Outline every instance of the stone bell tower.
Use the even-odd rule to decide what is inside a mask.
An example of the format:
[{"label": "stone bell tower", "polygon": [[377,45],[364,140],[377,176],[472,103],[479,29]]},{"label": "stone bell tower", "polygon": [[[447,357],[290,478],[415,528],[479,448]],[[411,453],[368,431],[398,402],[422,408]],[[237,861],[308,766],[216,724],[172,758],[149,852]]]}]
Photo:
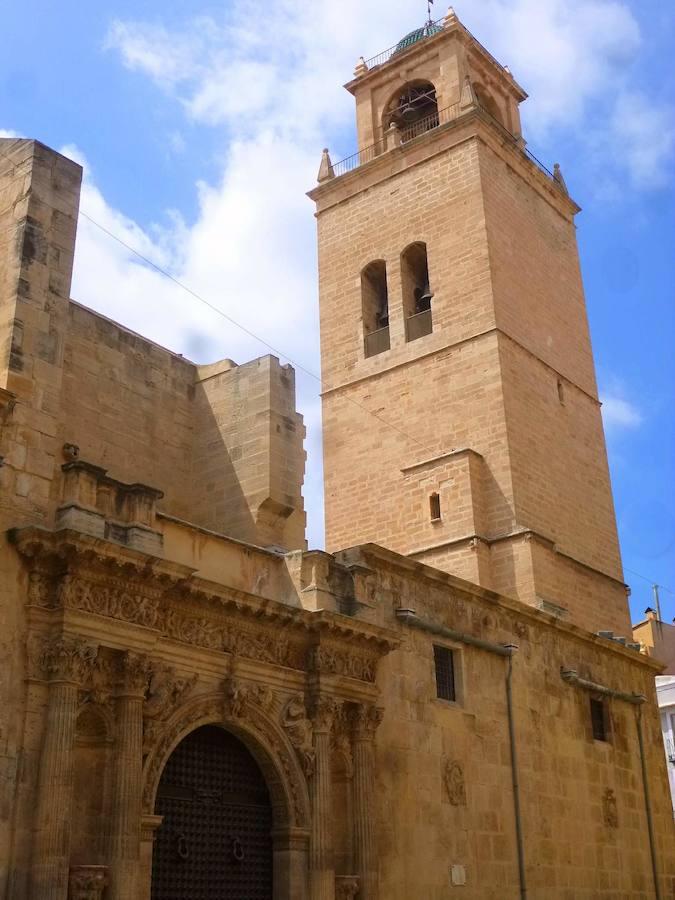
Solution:
[{"label": "stone bell tower", "polygon": [[347,88],[355,98],[359,150],[353,157],[333,165],[326,150],[312,198],[316,202],[318,225],[327,550],[372,542],[558,615],[591,630],[610,629],[628,635],[629,620],[574,225],[579,208],[569,196],[560,171],[548,172],[525,150],[518,107],[527,95],[514,79],[464,27],[451,9],[442,24],[429,23],[371,61],[361,59]]}]

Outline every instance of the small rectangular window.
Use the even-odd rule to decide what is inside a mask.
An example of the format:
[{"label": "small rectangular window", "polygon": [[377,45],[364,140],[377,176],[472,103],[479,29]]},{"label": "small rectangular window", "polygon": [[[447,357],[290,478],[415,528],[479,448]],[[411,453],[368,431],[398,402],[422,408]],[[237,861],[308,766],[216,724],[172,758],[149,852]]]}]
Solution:
[{"label": "small rectangular window", "polygon": [[436,521],[441,519],[441,514],[440,497],[438,493],[432,493],[429,498],[430,515],[431,521]]},{"label": "small rectangular window", "polygon": [[590,705],[591,722],[593,738],[600,741],[607,741],[608,737],[607,720],[605,704],[603,700],[595,698],[590,698]]},{"label": "small rectangular window", "polygon": [[446,647],[434,645],[435,676],[436,680],[437,697],[441,699],[455,701],[456,699],[454,656],[453,651]]}]

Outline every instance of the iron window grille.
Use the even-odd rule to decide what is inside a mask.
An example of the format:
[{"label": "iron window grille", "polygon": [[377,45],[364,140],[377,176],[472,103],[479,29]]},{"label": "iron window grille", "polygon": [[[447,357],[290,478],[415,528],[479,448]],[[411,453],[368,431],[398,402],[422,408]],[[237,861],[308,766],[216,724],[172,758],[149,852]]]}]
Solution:
[{"label": "iron window grille", "polygon": [[456,701],[455,669],[454,668],[454,654],[452,650],[446,647],[434,645],[434,656],[437,697],[441,699],[452,701]]}]

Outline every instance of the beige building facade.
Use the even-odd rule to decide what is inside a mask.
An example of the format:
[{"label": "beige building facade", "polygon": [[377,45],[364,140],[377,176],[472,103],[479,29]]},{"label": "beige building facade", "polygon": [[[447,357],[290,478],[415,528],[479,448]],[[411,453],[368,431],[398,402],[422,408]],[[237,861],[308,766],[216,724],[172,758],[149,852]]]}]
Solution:
[{"label": "beige building facade", "polygon": [[325,153],[314,198],[318,206],[328,552],[305,549],[303,423],[295,408],[293,371],[272,358],[196,366],[70,299],[81,169],[34,140],[0,140],[0,853],[0,899],[11,900],[369,900],[668,898],[675,889],[675,845],[653,681],[661,666],[607,633],[620,633],[628,619],[573,229],[574,206],[559,175],[548,176],[525,155],[517,121],[522,91],[450,14],[445,24],[410,35],[390,55],[360,67],[349,87],[356,96],[360,154],[340,170]]}]

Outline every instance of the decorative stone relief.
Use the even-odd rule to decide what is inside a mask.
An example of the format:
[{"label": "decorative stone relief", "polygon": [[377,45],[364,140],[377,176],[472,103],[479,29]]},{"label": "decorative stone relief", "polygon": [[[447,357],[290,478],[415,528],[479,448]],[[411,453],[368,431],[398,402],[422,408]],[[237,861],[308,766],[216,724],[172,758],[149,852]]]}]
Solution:
[{"label": "decorative stone relief", "polygon": [[354,706],[352,710],[352,721],[355,739],[373,739],[376,731],[382,721],[384,714],[384,710],[370,703],[359,703]]},{"label": "decorative stone relief", "polygon": [[353,772],[353,758],[351,742],[351,716],[346,704],[341,704],[335,715],[331,737],[331,749],[334,755],[341,760],[345,776],[351,779]]},{"label": "decorative stone relief", "polygon": [[163,734],[164,724],[182,700],[192,689],[196,683],[198,677],[195,673],[191,678],[177,676],[174,669],[167,665],[155,664],[150,671],[143,713],[144,719],[143,750],[146,754],[159,740]]},{"label": "decorative stone relief", "polygon": [[224,693],[224,709],[227,714],[236,719],[241,718],[246,704],[249,698],[249,689],[233,676],[228,676],[225,680],[223,685]]},{"label": "decorative stone relief", "polygon": [[319,645],[311,648],[308,659],[308,667],[311,671],[346,676],[369,682],[375,682],[377,662],[377,657],[365,652],[361,652],[352,648]]},{"label": "decorative stone relief", "polygon": [[302,694],[296,694],[287,701],[282,713],[282,724],[299,758],[304,773],[307,778],[311,778],[314,772],[315,756],[312,738],[312,725],[306,713],[305,701]]},{"label": "decorative stone relief", "polygon": [[69,900],[101,900],[104,890],[108,883],[107,867],[94,865],[88,866],[72,866],[69,875]]},{"label": "decorative stone relief", "polygon": [[71,681],[75,683],[82,683],[93,667],[97,656],[98,648],[78,638],[60,636],[56,638],[40,641],[29,649],[29,654],[32,658],[33,668],[37,675],[54,680]]},{"label": "decorative stone relief", "polygon": [[[283,739],[282,733],[263,712],[259,706],[250,703],[246,705],[245,717],[240,720],[241,728],[249,732],[277,765],[281,783],[290,803],[288,824],[304,828],[309,828],[309,809],[307,792],[298,763],[293,758],[293,750]],[[171,750],[177,741],[200,723],[215,722],[227,722],[230,717],[223,709],[223,699],[221,695],[197,699],[167,723],[157,744],[146,762],[144,773],[143,801],[146,812],[151,814],[154,795],[162,769]]]},{"label": "decorative stone relief", "polygon": [[124,652],[118,661],[117,673],[118,677],[118,689],[126,693],[131,693],[145,698],[147,692],[152,671],[151,661],[147,657],[131,652]]},{"label": "decorative stone relief", "polygon": [[455,760],[445,760],[442,774],[446,792],[449,802],[454,806],[466,806],[466,795],[464,773],[461,764]]},{"label": "decorative stone relief", "polygon": [[604,791],[602,804],[603,808],[603,818],[606,825],[611,828],[618,828],[619,823],[618,814],[617,800],[613,789],[608,788]]},{"label": "decorative stone relief", "polygon": [[359,880],[358,876],[335,876],[335,896],[336,900],[355,900],[359,891]]},{"label": "decorative stone relief", "polygon": [[333,697],[322,694],[314,698],[312,703],[311,714],[313,729],[315,733],[326,733],[331,731],[335,718],[339,713],[342,705]]},{"label": "decorative stone relief", "polygon": [[66,608],[76,608],[87,612],[118,619],[150,628],[158,628],[160,615],[160,601],[158,597],[151,597],[118,585],[101,584],[84,580],[68,574],[62,579],[58,592],[58,602]]}]

